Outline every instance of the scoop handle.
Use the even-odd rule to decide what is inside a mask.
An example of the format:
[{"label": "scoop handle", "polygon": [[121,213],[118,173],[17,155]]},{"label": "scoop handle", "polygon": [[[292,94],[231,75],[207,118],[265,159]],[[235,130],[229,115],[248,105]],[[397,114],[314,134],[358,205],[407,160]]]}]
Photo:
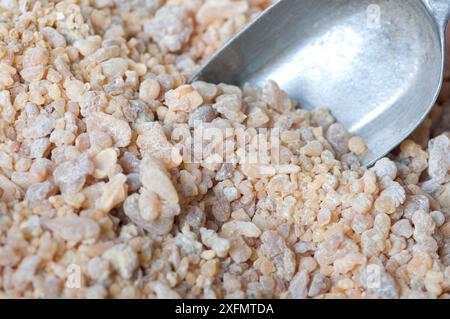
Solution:
[{"label": "scoop handle", "polygon": [[433,16],[440,27],[442,32],[445,32],[445,28],[449,20],[450,14],[450,0],[422,0],[429,10],[432,16]]}]

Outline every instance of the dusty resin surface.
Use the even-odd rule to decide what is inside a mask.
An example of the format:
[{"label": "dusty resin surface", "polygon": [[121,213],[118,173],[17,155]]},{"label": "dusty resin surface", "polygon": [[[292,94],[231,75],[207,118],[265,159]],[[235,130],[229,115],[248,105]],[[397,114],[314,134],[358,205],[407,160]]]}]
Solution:
[{"label": "dusty resin surface", "polygon": [[300,108],[272,81],[262,87],[219,85],[197,82],[187,86],[188,74],[233,34],[260,13],[271,2],[263,0],[148,0],[46,1],[0,0],[0,296],[8,298],[355,298],[441,298],[450,297],[450,107],[437,105],[422,126],[393,153],[368,170],[359,165],[358,156],[366,151],[363,141],[345,131],[324,108],[309,112]]}]

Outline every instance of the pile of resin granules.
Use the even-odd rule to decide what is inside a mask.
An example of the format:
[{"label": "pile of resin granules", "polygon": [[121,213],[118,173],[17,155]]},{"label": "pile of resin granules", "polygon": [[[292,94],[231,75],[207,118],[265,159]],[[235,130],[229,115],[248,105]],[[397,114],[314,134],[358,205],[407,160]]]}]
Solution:
[{"label": "pile of resin granules", "polygon": [[[325,108],[310,112],[300,108],[271,80],[263,88],[199,82],[187,84],[188,75],[229,38],[270,4],[265,0],[69,0],[65,1],[1,0],[0,11],[0,298],[427,298],[450,297],[450,133],[450,107],[438,105],[420,128],[391,154],[370,168],[360,167],[358,156],[365,152],[363,140],[347,133]],[[262,146],[256,142],[260,128],[279,130],[278,160],[274,164],[268,157],[250,163],[244,156],[248,149]],[[213,139],[195,143],[195,132],[210,128],[223,132],[221,141]],[[185,156],[189,148],[203,155],[199,162]],[[227,146],[224,155],[217,150],[219,143]],[[243,131],[247,142],[235,143]]]}]

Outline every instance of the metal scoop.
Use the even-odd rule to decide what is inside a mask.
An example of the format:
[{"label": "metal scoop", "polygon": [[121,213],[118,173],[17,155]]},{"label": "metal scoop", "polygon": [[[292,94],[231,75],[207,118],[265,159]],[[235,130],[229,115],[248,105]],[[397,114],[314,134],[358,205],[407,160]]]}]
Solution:
[{"label": "metal scoop", "polygon": [[318,107],[327,107],[339,122],[351,132],[364,138],[369,149],[362,159],[362,164],[369,165],[390,151],[404,139],[418,126],[435,103],[443,81],[445,50],[445,29],[450,13],[450,0],[281,0],[269,8],[257,19],[233,38],[218,52],[193,76],[192,80],[199,79],[215,83],[223,82],[242,85],[248,82],[262,86],[269,79],[275,80],[292,98],[298,100],[302,108],[311,109]]}]

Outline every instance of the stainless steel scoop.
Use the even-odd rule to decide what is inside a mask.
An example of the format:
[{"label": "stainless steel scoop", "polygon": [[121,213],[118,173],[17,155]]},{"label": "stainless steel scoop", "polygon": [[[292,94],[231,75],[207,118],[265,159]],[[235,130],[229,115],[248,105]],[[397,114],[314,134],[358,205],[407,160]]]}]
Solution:
[{"label": "stainless steel scoop", "polygon": [[272,78],[294,99],[298,100],[303,108],[327,107],[337,119],[351,132],[364,138],[369,149],[362,159],[363,164],[369,165],[390,151],[404,139],[419,125],[436,101],[443,79],[445,48],[445,29],[450,13],[450,0],[281,0],[269,8],[257,19],[233,38],[192,76],[192,80],[199,79],[215,83],[223,82],[242,85],[246,82],[261,85]]}]

